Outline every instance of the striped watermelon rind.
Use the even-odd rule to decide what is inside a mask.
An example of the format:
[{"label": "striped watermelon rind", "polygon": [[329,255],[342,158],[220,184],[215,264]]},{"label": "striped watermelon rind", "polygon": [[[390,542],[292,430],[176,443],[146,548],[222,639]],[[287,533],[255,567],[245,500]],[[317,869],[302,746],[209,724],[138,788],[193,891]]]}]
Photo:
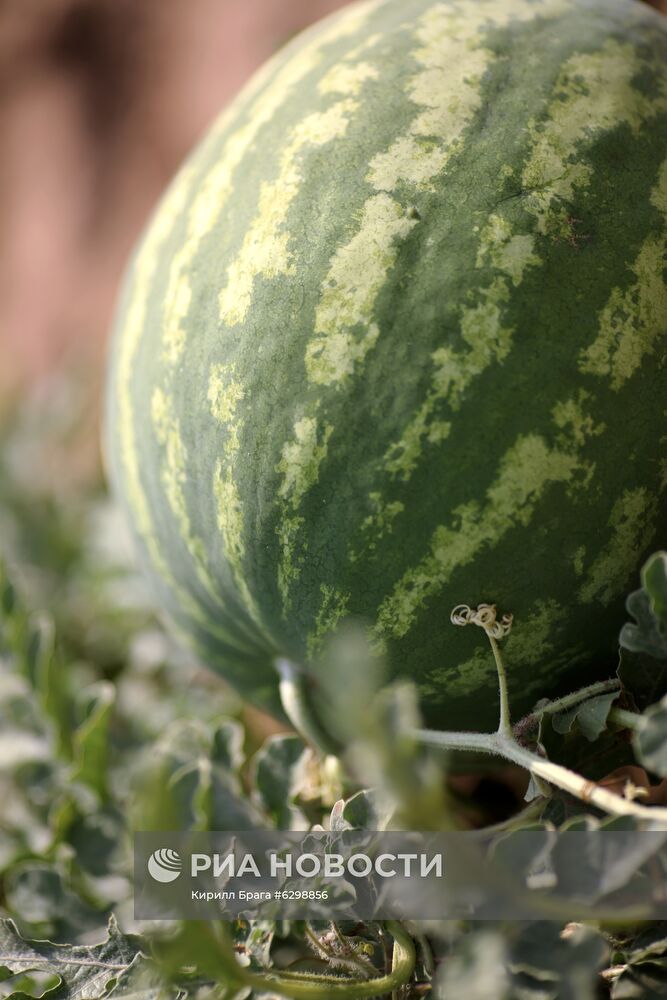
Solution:
[{"label": "striped watermelon rind", "polygon": [[107,435],[110,471],[166,613],[203,659],[256,702],[279,713],[274,658],[280,654],[315,664],[328,635],[349,615],[363,619],[393,673],[416,680],[428,723],[480,728],[493,724],[498,709],[493,659],[473,630],[452,629],[448,616],[454,604],[492,602],[516,618],[505,648],[514,710],[527,710],[538,697],[612,672],[625,595],[647,553],[664,541],[667,419],[664,347],[667,322],[667,26],[655,12],[630,0],[389,0],[354,5],[299,37],[261,71],[217,123],[169,188],[134,257],[120,305],[108,398]]}]

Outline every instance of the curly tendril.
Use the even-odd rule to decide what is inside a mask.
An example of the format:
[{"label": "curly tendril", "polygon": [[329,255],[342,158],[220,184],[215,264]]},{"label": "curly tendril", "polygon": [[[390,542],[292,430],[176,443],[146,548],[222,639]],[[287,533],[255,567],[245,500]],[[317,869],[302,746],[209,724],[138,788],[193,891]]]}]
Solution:
[{"label": "curly tendril", "polygon": [[483,629],[487,635],[497,640],[503,638],[509,634],[513,621],[513,614],[505,614],[498,620],[496,604],[481,604],[474,610],[467,605],[462,604],[456,606],[452,611],[450,617],[452,624],[459,626],[465,626],[471,624],[475,625]]}]

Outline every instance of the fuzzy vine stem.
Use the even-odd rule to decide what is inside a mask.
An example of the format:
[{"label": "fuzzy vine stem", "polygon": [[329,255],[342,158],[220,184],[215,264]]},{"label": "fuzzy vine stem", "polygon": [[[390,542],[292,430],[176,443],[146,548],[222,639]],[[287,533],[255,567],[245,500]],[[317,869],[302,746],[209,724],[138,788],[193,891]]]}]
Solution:
[{"label": "fuzzy vine stem", "polygon": [[500,707],[499,718],[498,733],[510,737],[512,730],[506,672],[497,642],[493,635],[489,635],[489,640],[493,653],[496,665],[499,683]]},{"label": "fuzzy vine stem", "polygon": [[615,707],[611,709],[608,717],[610,721],[617,724],[623,728],[635,732],[639,731],[641,727],[641,722],[642,716],[634,712]]},{"label": "fuzzy vine stem", "polygon": [[260,993],[270,992],[277,993],[288,1000],[364,1000],[383,996],[396,990],[407,983],[414,971],[416,962],[416,948],[411,938],[398,922],[387,920],[386,927],[394,940],[394,957],[391,971],[384,975],[364,980],[324,975],[283,976],[279,971],[265,970],[260,973],[251,971],[237,962],[227,938],[222,939],[226,950],[225,960],[230,978],[241,987],[248,987]]},{"label": "fuzzy vine stem", "polygon": [[345,940],[335,924],[331,925],[334,936],[341,949],[341,954],[337,952],[320,939],[310,924],[306,922],[304,928],[305,935],[316,954],[332,965],[367,980],[372,977],[375,970],[372,965],[356,954]]},{"label": "fuzzy vine stem", "polygon": [[552,715],[561,713],[588,699],[616,691],[620,692],[621,682],[616,678],[611,678],[606,680],[593,683],[574,692],[548,702],[531,713],[531,717],[538,719],[546,715]]}]

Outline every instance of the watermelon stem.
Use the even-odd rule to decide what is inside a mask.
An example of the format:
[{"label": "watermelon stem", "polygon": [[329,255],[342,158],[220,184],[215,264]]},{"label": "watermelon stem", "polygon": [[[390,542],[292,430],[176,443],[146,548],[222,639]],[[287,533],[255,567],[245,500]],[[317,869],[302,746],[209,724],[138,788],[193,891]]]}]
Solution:
[{"label": "watermelon stem", "polygon": [[325,755],[339,756],[342,748],[327,731],[321,722],[314,706],[310,686],[312,679],[300,666],[284,658],[280,658],[275,661],[275,666],[280,678],[279,689],[283,709],[294,729],[311,745]]}]

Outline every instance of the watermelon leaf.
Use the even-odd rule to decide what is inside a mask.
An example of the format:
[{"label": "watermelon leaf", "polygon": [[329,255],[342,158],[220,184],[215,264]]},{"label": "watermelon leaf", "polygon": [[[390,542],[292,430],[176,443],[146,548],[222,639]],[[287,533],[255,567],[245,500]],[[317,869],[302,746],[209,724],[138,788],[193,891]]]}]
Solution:
[{"label": "watermelon leaf", "polygon": [[[5,968],[14,975],[38,971],[60,980],[58,996],[64,1000],[78,998],[93,1000],[107,995],[119,978],[142,956],[141,943],[138,938],[122,934],[118,928],[115,919],[110,918],[106,940],[94,945],[62,945],[42,940],[28,940],[21,935],[12,920],[0,920],[0,968]],[[30,997],[39,997],[49,994],[29,992]],[[7,979],[0,985],[0,996],[9,995],[2,993],[2,986],[7,984]],[[25,993],[28,983],[26,979],[21,988]],[[42,979],[42,989],[48,981]]]},{"label": "watermelon leaf", "polygon": [[502,935],[495,930],[483,930],[466,936],[460,943],[459,946],[443,965],[436,979],[434,997],[438,998],[472,996],[482,996],[487,1000],[506,1000],[510,986],[507,965],[507,947]]},{"label": "watermelon leaf", "polygon": [[634,745],[639,760],[653,773],[662,777],[667,777],[667,694],[660,702],[648,708],[639,718],[637,730],[634,737]]},{"label": "watermelon leaf", "polygon": [[0,968],[0,1000],[40,1000],[57,991],[62,982],[60,976],[54,973],[37,970],[27,970],[14,975],[9,975],[3,979]]},{"label": "watermelon leaf", "polygon": [[612,691],[584,701],[564,712],[554,715],[552,722],[554,730],[560,734],[566,734],[570,732],[575,724],[584,736],[590,743],[596,741],[607,727],[608,718],[614,701],[619,697],[620,691]]},{"label": "watermelon leaf", "polygon": [[619,665],[617,673],[626,694],[630,695],[639,711],[643,711],[661,698],[667,689],[667,660],[659,660],[646,653],[636,653],[621,647]]},{"label": "watermelon leaf", "polygon": [[115,698],[115,689],[109,682],[101,681],[85,690],[83,694],[85,700],[84,719],[74,734],[73,739],[75,762],[73,780],[81,781],[96,792],[102,800],[106,798],[108,790],[106,780],[107,770],[108,734]]},{"label": "watermelon leaf", "polygon": [[667,552],[658,552],[651,557],[644,566],[641,573],[642,588],[630,594],[626,603],[627,610],[634,619],[636,623],[626,623],[620,633],[620,645],[631,652],[645,653],[658,659],[667,659]]},{"label": "watermelon leaf", "polygon": [[92,906],[82,898],[68,877],[64,866],[52,863],[27,861],[13,867],[5,882],[5,894],[8,907],[17,920],[21,929],[36,936],[47,936],[51,939],[60,942],[76,940],[78,936],[97,929],[103,930],[109,915],[108,910],[104,912]]},{"label": "watermelon leaf", "polygon": [[387,829],[390,820],[393,814],[395,806],[380,789],[374,788],[359,791],[346,801],[336,803],[331,813],[330,824],[332,830],[338,831],[354,829],[381,830]]},{"label": "watermelon leaf", "polygon": [[621,952],[625,963],[620,974],[612,985],[611,994],[612,1000],[657,1000],[667,995],[667,925],[663,922],[644,930],[633,940],[623,946]]},{"label": "watermelon leaf", "polygon": [[631,959],[613,984],[610,996],[612,1000],[662,1000],[667,993],[667,957],[660,957],[635,960]]},{"label": "watermelon leaf", "polygon": [[539,1000],[576,996],[578,1000],[593,1000],[597,996],[598,975],[609,955],[609,947],[599,933],[591,928],[579,925],[564,937],[558,924],[551,922],[536,922],[525,925],[515,925],[503,936],[494,931],[486,929],[474,932],[458,942],[449,958],[442,966],[437,977],[434,997],[482,996],[491,1000],[505,1000],[510,996],[529,996]]},{"label": "watermelon leaf", "polygon": [[306,829],[308,825],[302,812],[297,805],[299,774],[303,769],[307,749],[299,736],[279,735],[268,739],[255,756],[255,784],[256,800],[260,807],[279,829]]},{"label": "watermelon leaf", "polygon": [[642,573],[643,586],[650,598],[652,611],[658,623],[661,632],[667,639],[667,552],[662,551],[653,555],[644,566]]},{"label": "watermelon leaf", "polygon": [[509,966],[513,974],[513,984],[517,995],[524,994],[539,997],[575,997],[579,1000],[593,1000],[598,994],[598,975],[609,956],[609,947],[600,934],[592,928],[580,925],[574,926],[568,934],[564,935],[558,925],[552,922],[538,922],[527,925],[520,930],[511,950],[509,958]]}]

